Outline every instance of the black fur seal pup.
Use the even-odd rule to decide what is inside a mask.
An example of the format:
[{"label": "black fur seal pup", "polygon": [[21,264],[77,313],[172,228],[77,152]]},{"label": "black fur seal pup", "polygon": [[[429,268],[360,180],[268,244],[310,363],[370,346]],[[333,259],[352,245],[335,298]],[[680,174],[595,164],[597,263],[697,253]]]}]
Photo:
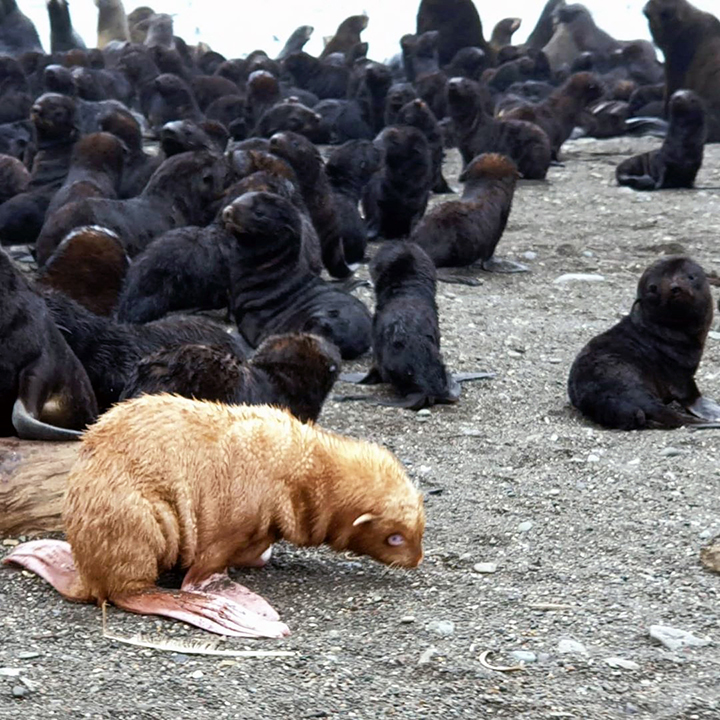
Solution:
[{"label": "black fur seal pup", "polygon": [[537,125],[521,120],[499,120],[486,113],[485,87],[467,78],[452,78],[448,84],[449,113],[453,121],[460,151],[464,162],[468,163],[477,155],[487,152],[498,152],[506,155],[514,161],[521,175],[526,179],[544,179],[550,166],[552,154],[550,141],[546,133]]},{"label": "black fur seal pup", "polygon": [[496,247],[505,229],[511,208],[518,174],[515,164],[504,155],[489,153],[473,158],[458,179],[465,184],[462,199],[441,204],[428,213],[416,226],[410,240],[422,247],[437,267],[452,266],[456,267],[479,263],[484,270],[499,272],[515,272],[528,270],[525,266],[493,257]]},{"label": "black fur seal pup", "polygon": [[358,209],[363,190],[375,172],[380,168],[382,161],[382,152],[370,140],[351,140],[333,150],[326,163],[326,170],[332,189],[338,213],[346,261],[351,264],[358,263],[364,259],[367,242],[367,227]]},{"label": "black fur seal pup", "polygon": [[592,421],[607,427],[627,430],[650,428],[673,428],[698,423],[720,421],[720,406],[701,395],[694,379],[713,317],[713,303],[708,281],[702,268],[688,257],[670,256],[656,262],[646,269],[639,281],[637,295],[630,314],[613,327],[590,341],[575,360],[570,371],[568,389],[571,403]]},{"label": "black fur seal pup", "polygon": [[353,375],[344,376],[340,379],[367,384],[390,383],[402,397],[399,401],[380,403],[416,410],[439,403],[456,403],[460,395],[460,384],[446,369],[440,353],[440,334],[436,296],[436,271],[433,262],[421,248],[413,243],[398,242],[384,244],[377,253],[369,267],[376,294],[376,307],[373,322],[373,367],[363,379]]},{"label": "black fur seal pup", "polygon": [[96,400],[88,377],[83,367],[57,329],[42,299],[33,289],[5,253],[0,250],[0,335],[3,339],[0,351],[0,436],[17,435],[24,439],[61,440],[76,440],[80,430],[95,420],[98,410]]},{"label": "black fur seal pup", "polygon": [[73,49],[85,49],[86,46],[79,34],[73,29],[68,2],[65,0],[47,0],[47,6],[51,32],[51,53],[66,52]]},{"label": "black fur seal pup", "polygon": [[269,335],[291,332],[308,332],[325,337],[337,345],[343,358],[351,359],[369,350],[371,334],[371,317],[365,305],[358,299],[316,276],[301,261],[301,220],[297,209],[287,200],[275,194],[264,192],[251,192],[243,195],[223,210],[222,215],[226,229],[234,235],[236,242],[230,267],[231,279],[231,308],[239,330],[251,346],[256,347]]},{"label": "black fur seal pup", "polygon": [[382,131],[375,142],[383,152],[383,165],[366,186],[363,194],[362,205],[367,222],[369,240],[381,237],[387,239],[407,238],[414,226],[425,212],[433,184],[432,162],[429,144],[424,134],[416,128],[408,126],[391,126]]},{"label": "black fur seal pup", "polygon": [[669,104],[670,120],[667,135],[660,149],[629,158],[620,163],[616,169],[616,177],[619,185],[626,185],[637,190],[655,190],[663,188],[689,188],[693,187],[696,176],[702,164],[706,132],[705,111],[703,103],[699,96],[689,90],[678,90],[673,95]]},{"label": "black fur seal pup", "polygon": [[288,39],[280,52],[276,58],[277,61],[282,61],[291,54],[302,51],[305,45],[311,37],[314,30],[313,26],[304,25],[297,28]]},{"label": "black fur seal pup", "polygon": [[316,421],[326,398],[339,374],[341,359],[337,347],[325,339],[314,335],[297,333],[271,336],[265,340],[249,360],[241,361],[236,355],[216,346],[191,344],[162,349],[142,359],[135,368],[121,396],[122,400],[145,394],[174,393],[190,398],[215,401],[228,404],[271,405],[286,408],[302,422]]},{"label": "black fur seal pup", "polygon": [[269,145],[271,152],[285,160],[294,170],[306,205],[320,240],[322,262],[332,277],[343,279],[353,273],[346,261],[341,227],[337,209],[322,157],[313,143],[308,138],[293,132],[287,131],[271,136]]},{"label": "black fur seal pup", "polygon": [[85,369],[92,385],[100,410],[104,411],[117,401],[137,363],[144,357],[162,348],[186,344],[214,344],[242,359],[247,355],[247,347],[237,335],[230,334],[223,326],[203,317],[173,316],[145,324],[137,325],[119,322],[113,318],[96,315],[60,292],[50,289],[42,290],[43,298],[57,327]]}]

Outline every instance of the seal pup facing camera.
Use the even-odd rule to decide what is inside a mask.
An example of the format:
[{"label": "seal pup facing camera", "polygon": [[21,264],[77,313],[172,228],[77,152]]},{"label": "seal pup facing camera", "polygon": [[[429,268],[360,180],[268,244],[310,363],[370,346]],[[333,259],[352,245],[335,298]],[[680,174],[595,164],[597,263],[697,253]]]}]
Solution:
[{"label": "seal pup facing camera", "polygon": [[164,348],[140,360],[119,398],[123,400],[145,394],[171,393],[194,399],[215,401],[227,404],[270,405],[287,409],[296,417],[304,422],[317,420],[325,400],[339,374],[341,361],[338,348],[325,339],[318,336],[298,333],[272,336],[263,341],[251,358],[245,362],[222,347],[196,344]]},{"label": "seal pup facing camera", "polygon": [[490,376],[486,374],[465,375],[454,378],[446,369],[440,353],[440,334],[436,296],[436,273],[434,263],[421,248],[413,243],[397,242],[383,244],[370,265],[370,273],[376,292],[376,308],[373,320],[373,367],[366,376],[348,375],[340,377],[343,381],[365,384],[390,383],[402,397],[399,401],[383,402],[379,404],[418,410],[439,403],[456,403],[460,395],[459,380],[482,379]]},{"label": "seal pup facing camera", "polygon": [[371,316],[361,301],[313,274],[301,260],[301,219],[298,211],[286,198],[267,192],[251,192],[245,194],[223,209],[222,214],[224,226],[236,239],[230,264],[231,286],[231,307],[238,329],[252,347],[256,347],[266,336],[290,332],[308,332],[325,337],[339,347],[343,358],[350,359],[357,357],[369,349],[371,336]]},{"label": "seal pup facing camera", "polygon": [[616,177],[619,185],[626,185],[637,190],[655,190],[665,188],[692,188],[697,174],[702,164],[706,133],[705,112],[701,98],[690,90],[678,90],[673,95],[669,104],[670,121],[666,137],[660,149],[641,154],[624,160],[616,167]]},{"label": "seal pup facing camera", "polygon": [[75,440],[82,429],[96,418],[98,409],[89,378],[81,364],[59,332],[41,298],[32,288],[14,265],[6,253],[0,250],[0,337],[4,338],[0,352],[0,436],[17,435],[25,439],[50,440]]},{"label": "seal pup facing camera", "polygon": [[[268,407],[231,406],[164,395],[136,398],[112,408],[85,434],[79,456],[69,476],[63,514],[68,542],[40,540],[18,546],[3,562],[18,564],[41,575],[69,600],[103,603],[107,600],[126,611],[176,618],[215,633],[241,637],[282,637],[290,632],[267,601],[231,581],[226,572],[229,567],[264,564],[273,543],[281,539],[300,546],[328,545],[336,551],[350,550],[393,566],[412,568],[420,564],[425,521],[422,496],[395,457],[378,445],[339,436],[293,418],[288,412]],[[155,585],[160,573],[178,566],[187,571],[180,590],[163,589]]]},{"label": "seal pup facing camera", "polygon": [[516,165],[504,155],[490,153],[479,156],[472,160],[458,178],[465,186],[462,199],[455,201],[449,201],[435,207],[418,223],[411,237],[411,241],[421,246],[433,261],[436,267],[463,266],[479,263],[484,270],[495,272],[520,272],[528,270],[524,265],[496,258],[494,253],[505,229],[510,212],[518,175]]},{"label": "seal pup facing camera", "polygon": [[720,421],[720,406],[701,395],[694,379],[713,317],[713,304],[708,282],[703,269],[688,257],[671,255],[656,262],[646,269],[639,281],[637,295],[630,314],[609,330],[590,341],[575,360],[569,374],[568,389],[571,402],[584,415],[601,425],[618,429],[672,428],[709,421]]}]

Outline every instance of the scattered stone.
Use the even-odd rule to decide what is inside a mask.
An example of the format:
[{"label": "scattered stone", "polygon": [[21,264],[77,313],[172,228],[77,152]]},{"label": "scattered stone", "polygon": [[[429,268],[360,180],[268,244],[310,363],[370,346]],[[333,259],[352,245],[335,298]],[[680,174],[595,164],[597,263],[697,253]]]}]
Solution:
[{"label": "scattered stone", "polygon": [[702,548],[700,556],[701,561],[704,567],[709,570],[715,572],[720,573],[720,536],[711,544],[703,548]]},{"label": "scattered stone", "polygon": [[20,540],[7,538],[2,540],[2,545],[8,547],[14,547],[18,545],[19,545],[19,541]]},{"label": "scattered stone", "polygon": [[708,337],[714,340],[720,340],[720,332],[712,331],[708,332]]},{"label": "scattered stone", "polygon": [[431,412],[428,408],[423,408],[417,412],[417,416],[422,417],[427,417],[431,416]]},{"label": "scattered stone", "polygon": [[431,646],[425,650],[420,657],[418,661],[418,665],[425,665],[429,663],[434,655],[437,653],[437,648]]},{"label": "scattered stone", "polygon": [[528,663],[533,663],[537,661],[537,657],[535,653],[530,651],[517,650],[510,652],[510,656],[515,660],[519,662]]},{"label": "scattered stone", "polygon": [[534,524],[530,521],[525,521],[520,523],[517,527],[517,531],[521,533],[525,533],[532,529],[533,525]]},{"label": "scattered stone", "polygon": [[589,454],[587,460],[588,462],[592,462],[592,463],[601,461],[599,456],[594,454]]},{"label": "scattered stone", "polygon": [[601,282],[605,281],[605,277],[599,274],[579,273],[568,273],[560,276],[554,280],[554,284],[564,284],[572,282]]},{"label": "scattered stone", "polygon": [[497,563],[477,563],[473,565],[473,570],[478,573],[483,574],[491,574],[497,571]]},{"label": "scattered stone", "polygon": [[529,260],[533,260],[537,258],[537,253],[533,251],[527,251],[523,253],[523,258]]},{"label": "scattered stone", "polygon": [[25,651],[17,654],[18,659],[26,660],[36,658],[41,656],[41,653],[34,651]]},{"label": "scattered stone", "polygon": [[427,626],[428,630],[442,636],[448,637],[454,633],[455,626],[454,622],[445,620],[433,620]]},{"label": "scattered stone", "polygon": [[514,358],[518,358],[522,357],[522,353],[519,352],[515,350],[509,350],[508,352],[508,356]]},{"label": "scattered stone", "polygon": [[592,251],[586,250],[582,252],[582,255],[585,257],[590,258],[594,257],[594,253]]},{"label": "scattered stone", "polygon": [[687,647],[703,647],[710,644],[710,640],[699,638],[689,632],[669,626],[659,625],[652,625],[649,629],[649,636],[671,651],[675,651]]},{"label": "scattered stone", "polygon": [[0,677],[18,677],[22,671],[22,668],[0,667]]},{"label": "scattered stone", "polygon": [[403,624],[410,624],[415,622],[416,620],[415,616],[411,615],[406,615],[401,618],[400,622]]},{"label": "scattered stone", "polygon": [[12,696],[18,698],[23,697],[27,695],[29,691],[27,688],[22,685],[17,685],[12,687]]},{"label": "scattered stone", "polygon": [[193,672],[191,672],[189,677],[193,679],[198,679],[202,678],[204,674],[201,670],[197,670]]},{"label": "scattered stone", "polygon": [[635,670],[639,670],[640,666],[633,661],[622,658],[612,657],[604,660],[605,663],[612,668],[616,669]]},{"label": "scattered stone", "polygon": [[571,639],[562,639],[557,646],[557,651],[561,654],[578,654],[587,655],[588,652],[585,646],[581,643]]},{"label": "scattered stone", "polygon": [[675,457],[681,455],[686,452],[677,448],[671,447],[667,447],[660,452],[663,457]]}]

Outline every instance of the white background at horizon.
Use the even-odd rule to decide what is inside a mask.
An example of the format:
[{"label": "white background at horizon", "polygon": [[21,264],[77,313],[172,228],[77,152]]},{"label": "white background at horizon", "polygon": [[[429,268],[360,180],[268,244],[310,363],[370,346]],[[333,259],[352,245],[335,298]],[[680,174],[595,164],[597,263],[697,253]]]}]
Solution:
[{"label": "white background at horizon", "polygon": [[[228,57],[241,57],[256,49],[263,49],[273,58],[294,29],[301,25],[311,25],[316,29],[305,50],[317,55],[323,47],[323,37],[331,36],[341,21],[349,15],[367,13],[371,21],[362,36],[370,44],[369,57],[382,62],[399,51],[399,37],[415,31],[415,21],[419,0],[337,0],[332,3],[309,0],[301,4],[293,0],[149,0],[145,3],[125,3],[126,12],[130,12],[140,4],[147,4],[157,12],[166,12],[174,15],[175,33],[191,44],[202,41]],[[589,0],[584,3],[592,13],[598,26],[618,39],[650,39],[647,22],[642,12],[646,0]],[[519,17],[524,22],[513,38],[521,43],[532,30],[545,3],[537,0],[506,0],[502,3],[476,2],[483,25],[484,36],[488,39],[495,23],[506,17]],[[70,9],[74,26],[89,47],[96,45],[97,11],[93,0],[70,0]],[[45,50],[49,52],[49,24],[44,0],[18,0],[19,6],[35,23]],[[720,15],[720,0],[697,0],[694,4],[699,8]]]}]

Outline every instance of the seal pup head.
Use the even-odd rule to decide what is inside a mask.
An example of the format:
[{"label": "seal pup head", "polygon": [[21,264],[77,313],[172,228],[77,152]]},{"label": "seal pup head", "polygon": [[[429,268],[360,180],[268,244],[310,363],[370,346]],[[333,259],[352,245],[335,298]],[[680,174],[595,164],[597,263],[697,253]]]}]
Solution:
[{"label": "seal pup head", "polygon": [[684,256],[670,256],[659,260],[645,270],[639,281],[634,313],[639,312],[644,323],[667,327],[672,329],[700,335],[703,341],[710,327],[713,315],[712,297],[705,273],[701,267],[689,258]]}]

